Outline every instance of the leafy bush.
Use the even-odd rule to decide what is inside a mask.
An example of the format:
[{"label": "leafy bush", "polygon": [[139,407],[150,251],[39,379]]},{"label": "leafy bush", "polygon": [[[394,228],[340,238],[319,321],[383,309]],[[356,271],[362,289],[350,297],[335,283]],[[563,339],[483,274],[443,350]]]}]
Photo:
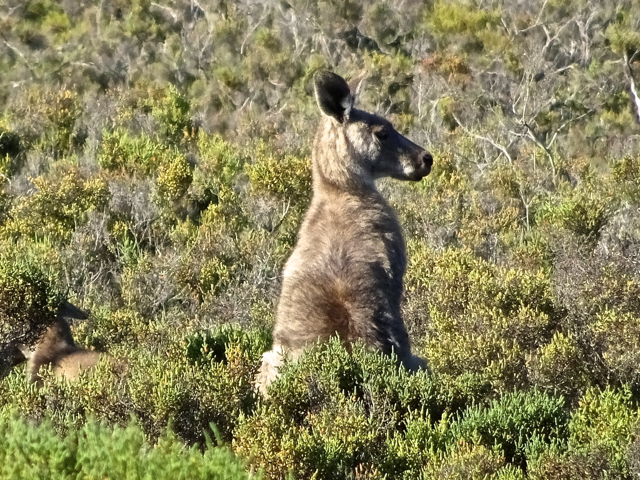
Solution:
[{"label": "leafy bush", "polygon": [[568,438],[567,418],[564,401],[561,397],[553,397],[535,390],[527,392],[513,392],[493,401],[487,406],[474,406],[462,413],[459,420],[452,426],[453,436],[463,439],[468,442],[477,442],[500,452],[509,463],[524,467],[528,448],[534,440],[549,444],[554,441],[564,441]]},{"label": "leafy bush", "polygon": [[205,453],[196,447],[185,449],[170,429],[166,430],[155,444],[149,444],[138,424],[132,422],[126,427],[111,427],[92,420],[77,431],[71,431],[63,437],[58,436],[49,422],[33,425],[21,418],[5,413],[0,418],[0,478],[7,479],[47,478],[68,479],[81,477],[91,479],[106,478],[205,479],[225,479],[260,478],[245,472],[243,464],[227,448],[214,446],[208,437]]},{"label": "leafy bush", "polygon": [[104,130],[98,161],[99,165],[106,170],[114,172],[124,170],[131,173],[138,172],[145,174],[154,173],[164,161],[167,154],[167,147],[154,141],[146,135],[133,136],[126,130],[116,130],[112,132]]},{"label": "leafy bush", "polygon": [[44,177],[39,177],[31,180],[37,190],[33,195],[23,198],[21,202],[15,203],[8,213],[10,219],[1,227],[1,231],[4,236],[13,237],[49,238],[53,241],[65,242],[69,240],[75,228],[87,221],[88,212],[102,209],[107,205],[110,195],[108,187],[105,181],[99,177],[84,179],[77,169],[71,169],[58,181],[49,180]]},{"label": "leafy bush", "polygon": [[452,249],[437,253],[417,244],[411,244],[409,250],[414,266],[407,274],[407,287],[429,292],[429,312],[430,318],[428,342],[425,351],[430,365],[437,373],[458,374],[470,371],[487,375],[500,388],[509,389],[514,386],[528,384],[525,362],[527,352],[532,352],[552,336],[556,323],[562,317],[562,311],[555,306],[549,280],[543,271],[532,272],[510,268],[501,268],[475,257],[468,251]]},{"label": "leafy bush", "polygon": [[158,176],[157,180],[158,192],[161,197],[169,201],[176,201],[182,197],[187,191],[192,181],[192,176],[191,167],[184,156],[178,155],[158,168]]},{"label": "leafy bush", "polygon": [[257,192],[268,193],[274,195],[280,200],[296,203],[309,201],[311,192],[311,167],[309,158],[289,155],[279,158],[269,153],[264,144],[257,149],[255,163],[248,165],[246,169],[253,189]]},{"label": "leafy bush", "polygon": [[617,389],[608,387],[603,390],[595,389],[589,389],[582,398],[578,407],[571,417],[569,424],[570,437],[569,445],[573,450],[587,454],[596,451],[601,451],[608,464],[608,469],[614,475],[628,475],[627,451],[633,439],[638,420],[639,411],[632,399],[631,391],[627,388]]},{"label": "leafy bush", "polygon": [[[71,326],[78,345],[107,352],[110,359],[71,383],[47,375],[41,390],[28,382],[20,365],[0,379],[0,410],[39,421],[47,417],[59,433],[78,435],[89,416],[124,428],[133,414],[150,442],[156,442],[171,421],[179,441],[209,449],[204,439],[214,422],[223,438],[273,479],[292,474],[302,478],[628,478],[639,471],[636,403],[640,386],[638,366],[640,302],[640,189],[636,107],[630,85],[638,70],[639,2],[549,1],[542,7],[519,2],[480,4],[465,0],[424,2],[264,0],[258,9],[246,2],[123,1],[91,2],[32,0],[0,7],[0,233],[7,276],[6,315],[0,327],[18,336],[17,321],[39,326],[53,310],[47,299],[67,290],[91,314],[88,321]],[[355,87],[364,76],[356,107],[379,113],[434,156],[433,172],[420,182],[380,182],[380,190],[398,212],[409,249],[403,313],[415,350],[430,361],[431,373],[408,374],[390,359],[354,345],[350,352],[336,342],[311,350],[295,364],[286,364],[268,399],[258,396],[253,380],[274,319],[283,265],[291,250],[312,191],[309,153],[319,114],[313,94],[313,74],[334,65]],[[13,311],[30,297],[42,316],[25,318]],[[0,354],[23,360],[12,342]]]},{"label": "leafy bush", "polygon": [[13,258],[9,255],[17,250],[9,248],[5,245],[6,250],[0,258],[0,352],[4,354],[0,358],[0,374],[4,369],[4,363],[11,358],[5,357],[5,349],[12,345],[22,344],[31,345],[37,340],[40,335],[53,321],[63,301],[62,293],[52,283],[51,279],[45,269],[33,259],[22,257]]},{"label": "leafy bush", "polygon": [[[318,346],[307,352],[295,363],[284,364],[281,376],[270,387],[268,399],[250,416],[242,419],[234,434],[234,448],[264,470],[267,478],[281,478],[285,471],[301,477],[350,478],[359,472],[369,472],[372,477],[390,475],[396,478],[416,478],[424,464],[436,457],[450,441],[445,410],[450,405],[462,408],[477,397],[477,391],[464,385],[464,381],[450,383],[433,378],[425,371],[412,374],[396,364],[395,360],[356,343],[351,353],[336,339],[331,339],[327,344]],[[431,423],[441,421],[440,426]]]},{"label": "leafy bush", "polygon": [[179,92],[175,86],[171,85],[166,88],[162,95],[153,95],[148,103],[151,108],[151,113],[161,126],[160,131],[160,135],[166,138],[171,142],[178,144],[186,138],[188,138],[194,134],[192,121],[189,114],[190,110],[189,102],[186,97]]}]

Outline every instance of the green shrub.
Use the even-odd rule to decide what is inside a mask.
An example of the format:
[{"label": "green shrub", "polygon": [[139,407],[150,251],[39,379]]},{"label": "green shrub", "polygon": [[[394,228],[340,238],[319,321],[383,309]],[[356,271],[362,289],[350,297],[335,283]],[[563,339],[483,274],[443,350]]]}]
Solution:
[{"label": "green shrub", "polygon": [[453,448],[446,454],[435,458],[425,465],[424,472],[420,478],[427,480],[433,480],[445,478],[450,479],[470,479],[477,480],[490,478],[494,479],[513,479],[524,478],[516,475],[517,470],[503,470],[505,463],[504,456],[482,445],[471,445],[463,443]]},{"label": "green shrub", "polygon": [[[36,260],[19,256],[13,257],[9,254],[18,252],[7,249],[0,258],[0,352],[10,343],[33,344],[44,330],[52,323],[58,310],[64,299],[60,290],[54,285],[47,271]],[[0,363],[7,359],[1,358]]]},{"label": "green shrub", "polygon": [[158,167],[158,176],[157,181],[158,193],[163,199],[174,202],[178,200],[187,192],[192,180],[192,170],[185,156],[180,154],[175,156]]},{"label": "green shrub", "polygon": [[428,304],[430,319],[426,355],[430,365],[436,372],[458,375],[468,371],[488,376],[497,387],[509,390],[516,385],[526,385],[528,381],[525,365],[526,354],[533,351],[552,336],[555,325],[563,313],[554,304],[550,282],[543,269],[533,272],[512,268],[499,267],[476,257],[466,250],[450,249],[440,252],[435,252],[418,243],[410,242],[409,253],[412,263],[407,275],[407,288],[428,292]]},{"label": "green shrub", "polygon": [[[13,117],[18,123],[29,122],[27,135],[23,136],[27,146],[36,146],[43,152],[51,154],[54,159],[58,159],[67,154],[75,147],[83,145],[84,138],[76,129],[76,124],[82,113],[81,100],[78,92],[66,89],[62,90],[50,90],[38,88],[32,88],[28,94],[24,105],[19,106],[14,113]],[[36,31],[36,35],[41,33]]]},{"label": "green shrub", "polygon": [[160,134],[174,144],[178,144],[185,139],[192,137],[194,135],[193,126],[190,115],[190,107],[189,102],[185,96],[181,94],[174,85],[169,85],[167,88],[151,96],[148,104],[151,108],[151,113],[160,125]]},{"label": "green shrub", "polygon": [[628,155],[613,163],[611,175],[613,180],[620,183],[625,182],[640,182],[640,157],[635,157]]},{"label": "green shrub", "polygon": [[204,331],[189,336],[186,340],[186,357],[192,363],[200,364],[213,361],[226,363],[228,360],[226,356],[227,349],[238,348],[245,353],[256,363],[261,362],[262,353],[269,349],[270,336],[266,331],[255,329],[247,330],[235,325],[223,324],[213,331],[209,332]]},{"label": "green shrub", "polygon": [[241,419],[234,436],[234,448],[256,466],[264,469],[267,478],[280,478],[290,470],[295,477],[310,478],[351,478],[355,475],[371,475],[371,479],[389,475],[393,478],[415,478],[424,463],[443,448],[447,441],[447,420],[443,419],[439,426],[433,428],[431,423],[440,421],[447,405],[462,405],[474,395],[468,391],[462,394],[463,386],[443,383],[423,371],[412,374],[396,364],[396,360],[370,350],[360,344],[354,344],[351,353],[334,337],[328,342],[307,351],[296,362],[284,364],[281,375],[269,388],[269,396],[253,414]]},{"label": "green shrub", "polygon": [[473,5],[466,2],[455,2],[435,1],[432,8],[426,9],[424,15],[427,31],[436,38],[440,46],[445,47],[457,44],[459,49],[463,51],[478,51],[487,50],[494,53],[502,50],[504,57],[512,62],[512,58],[509,54],[513,47],[508,37],[501,32],[497,27],[500,23],[501,13],[498,9],[476,9]]},{"label": "green shrub", "polygon": [[640,317],[637,312],[624,312],[619,309],[609,309],[605,307],[601,312],[597,313],[595,321],[589,326],[597,343],[602,349],[602,359],[608,371],[617,381],[630,384],[634,389],[640,386],[640,336]]},{"label": "green shrub", "polygon": [[568,397],[574,397],[583,390],[589,383],[588,363],[584,357],[584,352],[573,335],[556,332],[549,343],[538,348],[527,360],[527,365],[531,382],[539,388],[543,388],[547,391],[560,393]]},{"label": "green shrub", "polygon": [[243,463],[224,447],[215,447],[209,439],[203,452],[195,446],[186,450],[170,430],[166,430],[155,444],[150,444],[137,424],[132,422],[125,428],[108,426],[94,421],[89,422],[77,431],[71,431],[63,437],[58,436],[48,421],[35,426],[20,418],[5,414],[0,417],[0,478],[13,480],[35,478],[68,479],[82,478],[91,479],[118,478],[141,479],[145,478],[164,479],[228,479],[257,478],[246,473]]},{"label": "green shrub", "polygon": [[294,203],[307,203],[311,195],[311,167],[309,158],[291,155],[277,156],[268,151],[266,145],[262,144],[256,151],[255,163],[246,166],[247,173],[251,182],[252,189],[256,192],[271,194],[279,200]]},{"label": "green shrub", "polygon": [[605,200],[602,195],[596,194],[586,189],[577,189],[564,197],[558,203],[547,203],[542,205],[536,213],[536,222],[545,223],[557,228],[558,227],[566,229],[578,235],[593,239],[597,239],[602,228],[609,218],[613,205]]},{"label": "green shrub", "polygon": [[110,193],[107,184],[102,178],[98,177],[83,179],[76,169],[71,169],[58,181],[49,180],[44,177],[39,177],[31,180],[37,189],[34,194],[16,201],[9,212],[10,219],[0,228],[0,232],[6,236],[13,237],[47,238],[56,242],[67,242],[76,228],[87,221],[88,212],[102,209],[108,204]]},{"label": "green shrub", "polygon": [[521,467],[525,466],[527,448],[534,439],[549,444],[553,441],[562,441],[568,438],[569,431],[567,427],[568,420],[563,397],[553,397],[542,392],[533,390],[528,392],[518,391],[507,394],[493,401],[487,406],[473,406],[461,413],[459,418],[451,428],[453,437],[462,439],[469,443],[477,442],[489,448],[493,447],[503,455],[507,461]]},{"label": "green shrub", "polygon": [[199,132],[197,144],[200,157],[198,168],[201,172],[202,177],[199,181],[206,182],[217,182],[217,185],[225,185],[230,186],[233,180],[242,170],[249,157],[247,152],[232,143],[228,142],[218,135],[208,135],[203,132]]},{"label": "green shrub", "polygon": [[[50,418],[58,430],[65,431],[70,421],[77,430],[86,422],[87,416],[122,425],[133,415],[137,417],[147,436],[155,440],[171,422],[175,431],[186,444],[203,443],[206,432],[213,434],[210,425],[226,440],[231,440],[233,431],[240,417],[252,413],[257,402],[254,379],[266,341],[264,333],[255,331],[248,333],[237,328],[223,327],[212,332],[188,336],[167,333],[167,324],[156,323],[145,327],[144,339],[154,338],[154,348],[138,346],[130,337],[128,343],[109,343],[98,336],[105,326],[101,321],[89,337],[78,329],[77,341],[90,340],[93,345],[106,345],[109,357],[73,381],[57,378],[51,373],[45,374],[42,388],[30,382],[18,368],[0,382],[0,393],[7,394],[0,403],[0,411],[17,407],[22,415],[34,419]],[[221,359],[211,353],[223,348]],[[128,317],[125,312],[114,320]]]},{"label": "green shrub", "polygon": [[393,432],[386,439],[386,450],[383,454],[383,459],[379,469],[391,478],[403,478],[409,480],[421,477],[425,467],[442,459],[451,442],[450,429],[451,419],[447,414],[438,422],[433,422],[430,417],[417,412],[410,412],[406,417],[404,423],[404,429]]},{"label": "green shrub", "polygon": [[148,175],[155,173],[164,162],[168,154],[168,148],[145,135],[133,136],[126,130],[118,129],[113,131],[103,130],[101,147],[98,156],[98,163],[104,169],[111,172],[125,171],[129,173],[137,173]]},{"label": "green shrub", "polygon": [[628,475],[627,451],[634,438],[639,416],[639,410],[633,401],[630,389],[624,387],[620,389],[607,387],[602,390],[594,388],[589,389],[582,398],[578,407],[573,413],[568,426],[570,434],[569,447],[574,451],[588,455],[594,452],[601,451],[608,463],[608,468],[613,475]]}]

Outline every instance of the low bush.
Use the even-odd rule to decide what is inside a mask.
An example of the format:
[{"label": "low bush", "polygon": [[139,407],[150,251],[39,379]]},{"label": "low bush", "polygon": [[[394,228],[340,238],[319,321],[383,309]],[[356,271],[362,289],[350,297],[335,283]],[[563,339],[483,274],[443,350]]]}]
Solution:
[{"label": "low bush", "polygon": [[46,238],[55,242],[68,242],[76,227],[85,223],[88,219],[88,212],[102,209],[108,204],[110,193],[106,181],[99,177],[84,178],[77,169],[71,168],[58,180],[49,180],[43,177],[38,177],[31,180],[37,191],[31,195],[22,198],[20,202],[14,203],[8,214],[9,219],[4,225],[0,226],[0,235],[12,238]]},{"label": "low bush", "polygon": [[218,447],[207,437],[205,451],[196,447],[186,448],[168,428],[155,444],[149,443],[139,425],[133,422],[124,427],[113,427],[91,420],[78,430],[70,430],[67,435],[59,436],[48,421],[35,425],[10,413],[3,413],[0,417],[0,478],[10,480],[40,478],[71,479],[80,478],[93,479],[118,478],[141,479],[145,478],[162,479],[227,479],[231,480],[257,478],[261,476],[246,473],[243,462],[225,447]]},{"label": "low bush", "polygon": [[524,386],[529,384],[525,362],[527,355],[552,338],[557,322],[563,317],[562,309],[557,307],[553,297],[549,278],[543,270],[533,271],[500,267],[478,258],[466,250],[450,249],[439,252],[428,249],[423,244],[409,243],[409,249],[412,265],[407,275],[407,288],[428,292],[427,303],[430,318],[425,354],[435,372],[455,375],[470,372],[486,375],[502,391],[508,391],[515,386]]},{"label": "low bush", "polygon": [[19,256],[16,246],[4,244],[5,250],[0,256],[0,374],[4,372],[7,363],[11,362],[15,355],[19,356],[15,349],[19,344],[32,345],[44,331],[53,321],[64,299],[62,292],[52,284],[49,272],[33,258],[26,256]]}]

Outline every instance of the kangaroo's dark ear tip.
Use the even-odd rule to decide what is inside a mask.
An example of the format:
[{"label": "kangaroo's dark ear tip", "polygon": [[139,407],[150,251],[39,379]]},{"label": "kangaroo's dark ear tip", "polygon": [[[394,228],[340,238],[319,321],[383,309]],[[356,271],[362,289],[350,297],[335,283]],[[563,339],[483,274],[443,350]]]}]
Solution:
[{"label": "kangaroo's dark ear tip", "polygon": [[58,310],[58,315],[64,318],[70,318],[74,319],[85,320],[88,318],[88,314],[80,309],[69,302],[65,300],[60,306]]},{"label": "kangaroo's dark ear tip", "polygon": [[339,75],[333,72],[324,70],[323,71],[319,71],[314,74],[314,87],[318,90],[329,89],[336,90],[345,92],[345,87],[348,94],[349,90],[349,87],[346,81]]}]

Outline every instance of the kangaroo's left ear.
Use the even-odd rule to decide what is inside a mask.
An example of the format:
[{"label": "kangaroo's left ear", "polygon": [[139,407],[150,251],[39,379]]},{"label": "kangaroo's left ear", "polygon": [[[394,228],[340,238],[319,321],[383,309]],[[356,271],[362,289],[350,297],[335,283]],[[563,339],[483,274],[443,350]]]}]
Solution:
[{"label": "kangaroo's left ear", "polygon": [[336,74],[328,71],[317,72],[314,78],[314,87],[316,99],[319,107],[323,114],[334,118],[343,124],[348,119],[353,105],[354,98],[351,94],[349,86],[343,78]]}]

